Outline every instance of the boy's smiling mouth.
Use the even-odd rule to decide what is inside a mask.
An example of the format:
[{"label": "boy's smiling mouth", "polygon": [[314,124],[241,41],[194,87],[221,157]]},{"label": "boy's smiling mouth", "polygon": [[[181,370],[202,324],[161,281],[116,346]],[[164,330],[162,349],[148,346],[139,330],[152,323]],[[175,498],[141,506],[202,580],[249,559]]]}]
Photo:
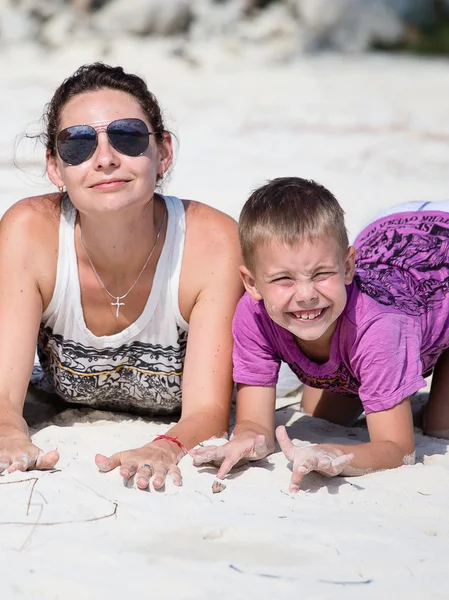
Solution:
[{"label": "boy's smiling mouth", "polygon": [[313,321],[319,318],[327,309],[327,308],[323,308],[312,310],[308,310],[298,311],[287,313],[297,320],[304,321]]}]

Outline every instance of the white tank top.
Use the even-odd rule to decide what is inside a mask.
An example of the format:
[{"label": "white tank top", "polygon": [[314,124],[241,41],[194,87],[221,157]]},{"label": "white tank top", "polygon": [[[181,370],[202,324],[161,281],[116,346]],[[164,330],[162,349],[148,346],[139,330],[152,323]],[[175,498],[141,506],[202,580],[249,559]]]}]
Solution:
[{"label": "white tank top", "polygon": [[182,317],[179,309],[178,294],[185,236],[185,213],[182,201],[174,197],[162,197],[166,204],[168,216],[166,238],[157,266],[151,291],[143,311],[134,323],[119,333],[108,336],[96,336],[86,327],[82,307],[74,235],[77,212],[67,196],[62,202],[59,232],[59,248],[55,289],[49,305],[43,314],[38,339],[38,354],[45,378],[56,393],[66,401],[95,407],[153,414],[167,414],[180,409],[182,375],[187,342],[188,324]]}]

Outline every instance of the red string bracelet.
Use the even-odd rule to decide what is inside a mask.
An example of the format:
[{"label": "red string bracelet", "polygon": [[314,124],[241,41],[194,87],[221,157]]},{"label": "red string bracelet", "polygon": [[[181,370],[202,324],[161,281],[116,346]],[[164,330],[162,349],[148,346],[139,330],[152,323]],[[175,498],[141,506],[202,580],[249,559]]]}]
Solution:
[{"label": "red string bracelet", "polygon": [[187,448],[176,438],[170,436],[164,435],[159,435],[152,440],[154,442],[163,439],[165,439],[174,443],[179,446],[179,447],[183,452],[185,454],[189,453],[188,452]]}]

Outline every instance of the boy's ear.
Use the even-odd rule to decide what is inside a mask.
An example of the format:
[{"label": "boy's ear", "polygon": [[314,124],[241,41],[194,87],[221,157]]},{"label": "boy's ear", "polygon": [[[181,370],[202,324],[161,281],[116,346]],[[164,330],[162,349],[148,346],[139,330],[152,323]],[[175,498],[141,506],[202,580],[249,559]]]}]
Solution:
[{"label": "boy's ear", "polygon": [[348,250],[347,255],[345,261],[345,284],[348,285],[352,282],[354,275],[355,270],[355,266],[356,250],[354,246],[350,246]]},{"label": "boy's ear", "polygon": [[254,300],[258,301],[262,299],[262,297],[259,292],[257,286],[255,279],[253,275],[250,271],[245,265],[241,265],[239,268],[240,275],[246,290],[249,294]]},{"label": "boy's ear", "polygon": [[46,154],[46,168],[49,178],[53,184],[57,187],[61,187],[65,185],[60,173],[55,156],[51,154],[51,151],[47,149]]}]

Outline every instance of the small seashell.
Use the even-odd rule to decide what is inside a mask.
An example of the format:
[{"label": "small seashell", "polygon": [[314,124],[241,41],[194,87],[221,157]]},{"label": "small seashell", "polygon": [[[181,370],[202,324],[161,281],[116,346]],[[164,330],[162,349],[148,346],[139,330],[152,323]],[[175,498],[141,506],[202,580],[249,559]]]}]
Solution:
[{"label": "small seashell", "polygon": [[226,485],[222,482],[217,480],[214,480],[213,484],[212,482],[212,493],[216,494],[222,492],[225,488],[226,490]]}]

